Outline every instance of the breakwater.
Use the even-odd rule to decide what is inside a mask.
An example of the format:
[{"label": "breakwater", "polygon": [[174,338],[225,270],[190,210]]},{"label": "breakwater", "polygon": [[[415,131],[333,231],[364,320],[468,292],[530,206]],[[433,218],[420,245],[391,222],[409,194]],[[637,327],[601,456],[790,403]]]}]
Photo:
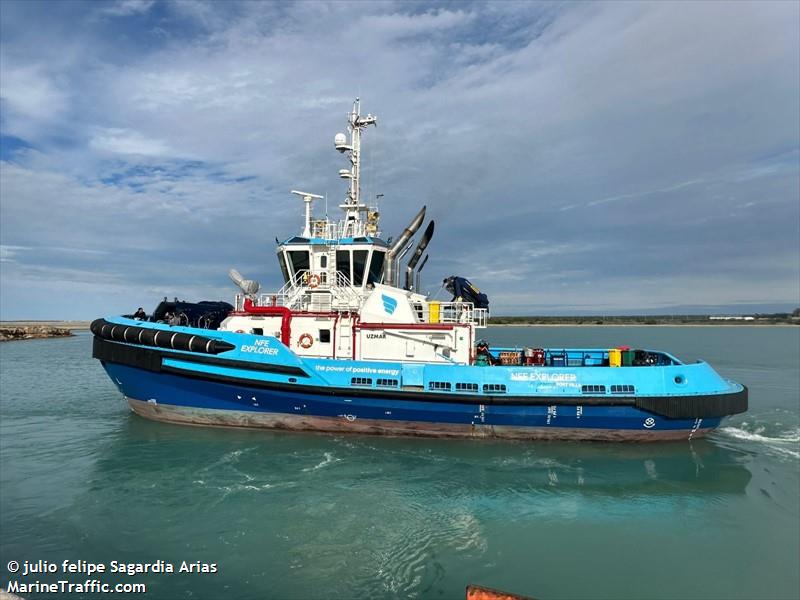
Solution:
[{"label": "breakwater", "polygon": [[0,326],[0,342],[20,340],[65,337],[74,335],[69,328],[44,325],[38,325],[36,326]]}]

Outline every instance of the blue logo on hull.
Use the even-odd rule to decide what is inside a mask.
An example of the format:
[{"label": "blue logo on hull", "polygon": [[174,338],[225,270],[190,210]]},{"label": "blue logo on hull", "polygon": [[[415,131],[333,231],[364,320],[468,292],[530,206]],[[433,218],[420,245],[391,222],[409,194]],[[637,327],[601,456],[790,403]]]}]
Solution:
[{"label": "blue logo on hull", "polygon": [[382,294],[381,298],[382,298],[384,309],[386,313],[390,315],[393,314],[396,309],[398,303],[397,300],[389,296]]}]

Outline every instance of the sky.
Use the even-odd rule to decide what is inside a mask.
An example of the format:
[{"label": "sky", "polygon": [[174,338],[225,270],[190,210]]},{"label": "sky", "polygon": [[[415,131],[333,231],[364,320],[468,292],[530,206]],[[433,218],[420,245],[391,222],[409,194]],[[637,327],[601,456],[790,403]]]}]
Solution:
[{"label": "sky", "polygon": [[281,287],[274,242],[301,232],[303,207],[292,188],[327,195],[331,218],[347,187],[336,173],[347,165],[332,146],[356,95],[379,122],[363,136],[362,196],[380,199],[384,237],[398,235],[423,203],[437,223],[422,286],[442,299],[441,278],[455,274],[467,277],[489,295],[493,314],[603,314],[778,311],[800,306],[800,2],[561,3],[503,2],[212,2],[139,0],[46,2],[0,1],[0,319],[89,319],[154,307],[162,297],[230,301],[236,289],[226,275],[232,266],[268,290]]}]

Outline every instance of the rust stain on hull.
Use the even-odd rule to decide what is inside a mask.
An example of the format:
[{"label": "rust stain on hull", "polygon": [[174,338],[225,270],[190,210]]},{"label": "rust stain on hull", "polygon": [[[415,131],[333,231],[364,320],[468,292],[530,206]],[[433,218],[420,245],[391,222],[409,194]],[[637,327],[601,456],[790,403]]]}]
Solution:
[{"label": "rust stain on hull", "polygon": [[657,441],[694,439],[709,433],[713,428],[700,428],[692,434],[687,430],[638,430],[543,427],[521,427],[381,420],[355,418],[352,422],[345,418],[273,413],[204,409],[148,402],[126,397],[132,410],[140,416],[157,421],[186,425],[325,432],[332,433],[353,433],[365,435],[408,436],[445,438],[511,439],[516,440]]}]

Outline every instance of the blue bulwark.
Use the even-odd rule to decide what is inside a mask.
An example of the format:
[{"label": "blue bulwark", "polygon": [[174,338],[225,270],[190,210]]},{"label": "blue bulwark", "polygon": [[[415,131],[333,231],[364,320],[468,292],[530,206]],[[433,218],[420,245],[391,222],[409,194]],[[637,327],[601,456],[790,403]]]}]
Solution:
[{"label": "blue bulwark", "polygon": [[402,385],[405,386],[424,387],[424,364],[401,364],[402,376]]}]

